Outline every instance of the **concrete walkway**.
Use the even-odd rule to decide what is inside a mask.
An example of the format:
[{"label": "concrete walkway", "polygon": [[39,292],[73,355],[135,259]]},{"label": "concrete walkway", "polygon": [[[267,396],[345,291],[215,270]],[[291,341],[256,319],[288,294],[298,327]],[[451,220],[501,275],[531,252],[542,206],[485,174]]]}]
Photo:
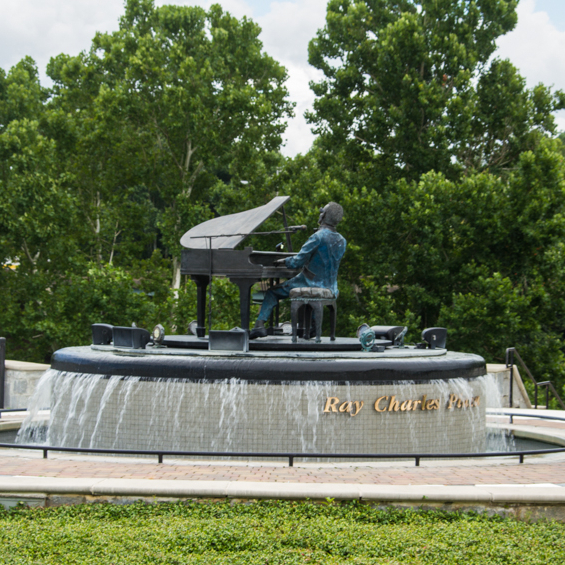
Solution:
[{"label": "concrete walkway", "polygon": [[[52,453],[44,460],[40,451],[0,449],[0,503],[11,505],[20,500],[32,504],[48,505],[98,500],[127,501],[136,500],[211,498],[254,499],[260,498],[361,500],[385,504],[488,510],[523,517],[545,517],[565,520],[565,454],[542,456],[528,456],[522,465],[515,456],[491,459],[445,460],[422,460],[419,467],[414,467],[414,461],[366,463],[336,463],[295,462],[295,467],[288,467],[288,461],[271,462],[169,459],[158,465],[156,459],[74,455]],[[565,443],[565,422],[516,417],[511,427],[516,435],[552,437]],[[509,427],[508,418],[489,418],[489,425]],[[563,412],[543,411],[544,415],[565,416]],[[524,417],[530,412],[520,411]]]}]

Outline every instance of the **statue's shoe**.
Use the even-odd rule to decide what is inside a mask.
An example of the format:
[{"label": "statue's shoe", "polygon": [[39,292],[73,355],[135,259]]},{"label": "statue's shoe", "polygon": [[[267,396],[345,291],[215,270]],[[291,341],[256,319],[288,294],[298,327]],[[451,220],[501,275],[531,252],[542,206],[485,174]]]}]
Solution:
[{"label": "statue's shoe", "polygon": [[267,334],[267,329],[263,327],[255,327],[250,331],[249,338],[251,340],[261,337],[265,337],[269,334]]}]

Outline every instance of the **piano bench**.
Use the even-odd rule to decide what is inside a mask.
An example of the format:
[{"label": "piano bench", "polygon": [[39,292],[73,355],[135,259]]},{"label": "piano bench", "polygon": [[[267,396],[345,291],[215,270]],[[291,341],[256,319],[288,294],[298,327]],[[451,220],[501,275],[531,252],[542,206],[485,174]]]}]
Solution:
[{"label": "piano bench", "polygon": [[337,312],[336,299],[333,294],[329,289],[314,287],[301,287],[290,290],[291,310],[292,338],[293,343],[297,342],[299,312],[303,308],[304,318],[304,335],[305,339],[309,339],[310,333],[311,313],[314,312],[315,321],[316,343],[321,343],[321,336],[323,316],[323,309],[326,305],[330,310],[330,324],[331,328],[330,339],[335,341],[336,325],[336,314]]}]

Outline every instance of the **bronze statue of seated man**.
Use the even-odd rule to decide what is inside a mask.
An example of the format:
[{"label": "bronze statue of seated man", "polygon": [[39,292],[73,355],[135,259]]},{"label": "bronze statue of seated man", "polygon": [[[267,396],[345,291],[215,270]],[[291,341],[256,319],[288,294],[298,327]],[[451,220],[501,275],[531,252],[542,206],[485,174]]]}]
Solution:
[{"label": "bronze statue of seated man", "polygon": [[320,227],[306,242],[297,255],[276,261],[275,265],[303,269],[298,275],[279,285],[273,287],[266,292],[259,315],[254,327],[250,333],[250,339],[267,336],[267,330],[265,324],[274,308],[280,299],[288,298],[291,290],[295,288],[306,287],[328,289],[336,299],[338,295],[337,276],[340,262],[345,252],[346,246],[346,239],[335,230],[344,215],[342,206],[334,202],[329,202],[320,212],[318,223]]}]

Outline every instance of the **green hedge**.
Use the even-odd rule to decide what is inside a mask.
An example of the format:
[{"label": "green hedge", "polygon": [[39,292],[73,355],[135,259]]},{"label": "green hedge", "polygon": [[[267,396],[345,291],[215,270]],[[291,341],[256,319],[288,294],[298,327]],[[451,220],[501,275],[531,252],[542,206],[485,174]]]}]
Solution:
[{"label": "green hedge", "polygon": [[93,504],[43,509],[21,507],[0,511],[0,563],[13,564],[180,564],[190,563],[259,565],[316,563],[395,564],[544,564],[565,562],[565,525],[557,522],[530,523],[483,514],[432,512],[390,509],[384,510],[357,503],[343,504],[263,501],[248,504],[210,503],[145,504],[140,502],[130,505]]}]

